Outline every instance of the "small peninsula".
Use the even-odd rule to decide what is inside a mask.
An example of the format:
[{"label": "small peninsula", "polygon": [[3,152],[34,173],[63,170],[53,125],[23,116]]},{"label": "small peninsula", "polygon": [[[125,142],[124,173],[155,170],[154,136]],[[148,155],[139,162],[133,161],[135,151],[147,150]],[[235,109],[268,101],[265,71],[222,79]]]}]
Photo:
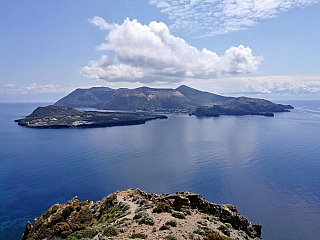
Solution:
[{"label": "small peninsula", "polygon": [[122,191],[118,191],[96,202],[88,200],[82,202],[76,197],[63,204],[55,204],[34,220],[34,223],[28,222],[22,235],[21,240],[41,239],[63,239],[70,240],[85,239],[104,240],[111,239],[115,240],[126,239],[151,239],[178,240],[182,239],[217,240],[261,240],[261,225],[249,222],[244,216],[240,215],[236,207],[229,204],[218,204],[212,203],[204,199],[201,195],[188,192],[178,192],[175,194],[160,194],[150,193],[137,189],[129,189]]},{"label": "small peninsula", "polygon": [[221,104],[215,104],[212,106],[200,106],[195,109],[190,115],[202,116],[206,116],[219,117],[219,115],[234,115],[238,116],[247,115],[258,115],[270,117],[273,117],[275,112],[289,112],[293,107],[289,105],[276,104],[270,101],[263,99],[252,98],[244,97],[238,97],[240,98],[235,98],[225,102]]},{"label": "small peninsula", "polygon": [[71,108],[60,106],[56,106],[50,105],[45,107],[39,107],[35,110],[28,116],[22,119],[14,120],[19,124],[17,125],[33,128],[85,128],[104,127],[119,126],[132,125],[143,124],[147,121],[158,119],[165,119],[168,117],[164,115],[155,115],[143,113],[128,113],[89,111],[81,111]]}]

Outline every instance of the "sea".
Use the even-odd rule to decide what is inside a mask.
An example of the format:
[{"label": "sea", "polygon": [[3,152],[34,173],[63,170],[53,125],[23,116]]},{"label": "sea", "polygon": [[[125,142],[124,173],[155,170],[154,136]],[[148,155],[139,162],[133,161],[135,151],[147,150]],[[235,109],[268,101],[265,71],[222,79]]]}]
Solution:
[{"label": "sea", "polygon": [[182,114],[168,114],[168,119],[154,120],[141,125],[86,129],[34,129],[18,126],[14,120],[29,115],[36,107],[49,105],[51,103],[0,103],[0,240],[20,239],[27,221],[32,221],[55,203],[64,203],[75,196],[83,201],[88,199],[96,201],[118,190],[133,188],[155,193],[173,193],[179,191],[188,191],[200,194],[212,202],[222,204],[226,203],[235,205],[241,214],[247,217],[249,221],[262,224],[262,238],[266,240],[313,240],[320,239],[320,100],[293,99],[277,102],[294,105],[295,109],[285,113],[276,113],[274,117],[252,116],[221,116],[217,118],[189,116]]}]

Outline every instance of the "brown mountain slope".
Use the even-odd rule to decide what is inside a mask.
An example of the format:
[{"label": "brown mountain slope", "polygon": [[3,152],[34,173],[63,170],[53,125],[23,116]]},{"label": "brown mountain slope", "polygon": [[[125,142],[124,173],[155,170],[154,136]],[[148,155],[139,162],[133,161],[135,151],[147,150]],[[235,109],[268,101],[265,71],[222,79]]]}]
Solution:
[{"label": "brown mountain slope", "polygon": [[133,90],[125,89],[116,91],[111,98],[104,102],[99,105],[99,109],[107,109],[130,110],[141,110],[164,109],[175,109],[188,108],[192,106],[196,105],[196,103],[179,92],[173,89],[155,89],[143,87],[144,88],[131,89]]},{"label": "brown mountain slope", "polygon": [[132,89],[113,89],[101,87],[100,88],[78,89],[61,99],[54,104],[57,106],[63,106],[79,108],[86,107],[92,107],[101,109],[116,110],[136,110],[175,109],[190,109],[205,103],[222,102],[229,100],[230,98],[225,97],[206,92],[202,92],[198,90],[185,86],[181,86],[176,89],[163,89],[143,87]]},{"label": "brown mountain slope", "polygon": [[68,95],[54,104],[58,106],[76,107],[78,108],[85,107],[91,107],[108,110],[124,110],[165,111],[174,111],[192,113],[205,116],[224,114],[229,115],[237,115],[260,114],[278,112],[283,112],[294,107],[287,105],[276,104],[266,100],[253,98],[242,97],[238,98],[230,97],[226,97],[206,92],[200,91],[183,85],[175,89],[163,89],[143,87],[132,89],[123,88],[123,89],[98,88],[84,89],[78,89]]}]

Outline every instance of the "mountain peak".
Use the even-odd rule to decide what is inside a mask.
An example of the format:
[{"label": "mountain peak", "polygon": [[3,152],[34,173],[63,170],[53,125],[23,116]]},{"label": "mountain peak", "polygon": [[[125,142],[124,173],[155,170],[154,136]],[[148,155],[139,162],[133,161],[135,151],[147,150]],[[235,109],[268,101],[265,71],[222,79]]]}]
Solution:
[{"label": "mountain peak", "polygon": [[[198,90],[185,85],[182,85],[175,89],[169,88],[152,88],[145,86],[132,89],[125,88],[115,89],[104,87],[96,87],[88,89],[78,89],[58,101],[53,105],[58,106],[63,106],[75,108],[88,108],[86,107],[110,110],[132,110],[155,111],[167,111],[192,112],[197,108],[203,106],[209,106],[218,105],[222,107],[241,109],[243,113],[272,111],[275,112],[284,111],[284,109],[290,106],[279,105],[266,100],[243,97],[239,98],[227,97],[211,93]],[[259,104],[259,108],[255,107]]]}]

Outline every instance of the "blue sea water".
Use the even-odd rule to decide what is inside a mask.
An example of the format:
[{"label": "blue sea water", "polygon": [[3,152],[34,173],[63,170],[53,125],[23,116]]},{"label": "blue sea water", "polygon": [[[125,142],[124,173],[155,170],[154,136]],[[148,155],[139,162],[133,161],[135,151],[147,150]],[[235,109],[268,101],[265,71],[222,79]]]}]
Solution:
[{"label": "blue sea water", "polygon": [[217,118],[198,118],[194,116],[171,114],[167,120],[154,120],[143,125],[88,129],[31,129],[18,126],[13,120],[30,114],[36,107],[49,105],[44,103],[0,103],[0,239],[19,239],[23,231],[26,221],[31,221],[57,202],[63,203],[77,195],[82,200],[90,199],[96,201],[117,190],[135,188],[158,193],[169,193],[185,190],[202,194],[207,200],[217,203],[230,203],[235,205],[241,213],[253,222],[262,224],[262,238],[268,240],[319,239],[320,233],[320,100],[280,102],[289,103],[296,107],[289,113],[277,113],[273,118],[258,116],[221,116]]}]

